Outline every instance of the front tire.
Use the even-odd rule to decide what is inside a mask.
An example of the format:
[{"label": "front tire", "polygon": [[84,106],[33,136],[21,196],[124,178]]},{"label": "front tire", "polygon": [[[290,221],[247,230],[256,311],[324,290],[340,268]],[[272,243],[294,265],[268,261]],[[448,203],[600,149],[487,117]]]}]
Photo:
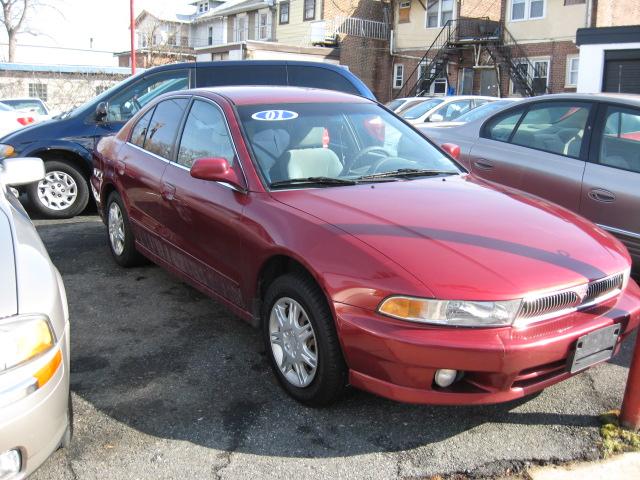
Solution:
[{"label": "front tire", "polygon": [[81,171],[71,164],[63,160],[51,160],[45,162],[45,178],[39,182],[27,186],[26,190],[33,209],[38,213],[46,218],[61,219],[74,217],[79,214],[87,207],[89,200],[89,189],[88,182]]},{"label": "front tire", "polygon": [[345,390],[347,379],[347,369],[339,343],[334,320],[324,295],[315,283],[305,275],[295,274],[286,274],[276,279],[269,287],[264,299],[262,315],[262,326],[265,348],[274,372],[283,388],[297,401],[310,406],[326,406],[338,400]]},{"label": "front tire", "polygon": [[124,267],[132,267],[144,263],[144,257],[135,249],[135,242],[128,216],[121,197],[115,190],[109,195],[106,205],[106,212],[109,246],[114,260],[120,265]]}]

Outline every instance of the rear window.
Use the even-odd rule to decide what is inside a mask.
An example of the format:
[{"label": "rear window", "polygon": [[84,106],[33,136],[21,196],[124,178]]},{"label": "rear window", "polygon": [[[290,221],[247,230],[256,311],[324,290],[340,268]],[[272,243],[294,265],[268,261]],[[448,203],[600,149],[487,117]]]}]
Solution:
[{"label": "rear window", "polygon": [[4,103],[12,107],[17,110],[20,110],[34,112],[40,115],[47,115],[47,112],[42,103],[36,100],[30,100],[26,99],[24,100],[3,100],[3,104]]},{"label": "rear window", "polygon": [[351,82],[337,72],[324,68],[305,66],[288,66],[288,82],[290,86],[316,88],[338,91],[346,93],[360,95],[360,93]]}]

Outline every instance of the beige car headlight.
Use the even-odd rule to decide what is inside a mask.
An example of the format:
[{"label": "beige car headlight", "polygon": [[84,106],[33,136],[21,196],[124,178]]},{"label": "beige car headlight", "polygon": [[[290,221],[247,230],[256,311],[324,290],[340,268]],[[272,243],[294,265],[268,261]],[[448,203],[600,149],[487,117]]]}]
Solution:
[{"label": "beige car headlight", "polygon": [[471,301],[426,299],[402,296],[394,296],[386,299],[380,304],[378,311],[383,314],[394,318],[421,323],[461,327],[490,327],[511,326],[519,311],[522,300],[498,301]]},{"label": "beige car headlight", "polygon": [[53,348],[55,344],[55,338],[48,317],[41,315],[18,316],[0,322],[0,373],[33,359]]}]

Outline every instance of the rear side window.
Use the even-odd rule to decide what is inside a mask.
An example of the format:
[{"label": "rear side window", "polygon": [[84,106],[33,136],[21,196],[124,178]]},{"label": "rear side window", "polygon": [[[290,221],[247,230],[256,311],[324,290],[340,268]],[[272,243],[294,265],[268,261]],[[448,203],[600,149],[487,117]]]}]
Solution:
[{"label": "rear side window", "polygon": [[544,102],[530,108],[518,126],[516,132],[512,137],[511,143],[525,147],[576,158],[580,155],[584,134],[591,106],[587,103],[551,102]]},{"label": "rear side window", "polygon": [[504,142],[508,141],[515,127],[523,113],[523,109],[519,109],[517,110],[498,115],[489,121],[485,126],[484,134],[483,136],[490,139]]},{"label": "rear side window", "polygon": [[609,166],[640,173],[640,111],[636,110],[610,106],[607,110],[605,117],[605,124],[599,152],[599,163]]},{"label": "rear side window", "polygon": [[152,108],[139,120],[132,130],[130,139],[130,143],[131,143],[141,148],[143,148],[150,120],[153,114],[154,109]]},{"label": "rear side window", "polygon": [[351,82],[337,72],[324,68],[304,66],[288,66],[288,82],[289,86],[316,88],[338,91],[346,93],[360,95],[360,93]]},{"label": "rear side window", "polygon": [[155,109],[148,128],[144,148],[150,152],[170,160],[180,123],[188,102],[187,98],[178,98],[160,102]]},{"label": "rear side window", "polygon": [[247,66],[223,66],[201,67],[196,69],[196,87],[226,86],[243,85],[262,85],[287,86],[287,78],[285,66],[271,66],[267,65],[261,66],[245,65]]},{"label": "rear side window", "polygon": [[225,158],[232,166],[234,159],[234,151],[225,119],[219,108],[208,102],[196,100],[192,105],[186,121],[180,144],[177,160],[178,164],[190,168],[195,160],[199,158]]}]

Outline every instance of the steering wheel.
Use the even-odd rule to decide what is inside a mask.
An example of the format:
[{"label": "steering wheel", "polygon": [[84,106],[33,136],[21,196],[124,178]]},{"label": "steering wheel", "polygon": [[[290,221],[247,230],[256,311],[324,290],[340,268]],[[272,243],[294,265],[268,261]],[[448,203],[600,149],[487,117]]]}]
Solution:
[{"label": "steering wheel", "polygon": [[[377,173],[395,170],[402,168],[412,168],[412,166],[407,164],[416,164],[416,163],[400,157],[393,157],[389,156],[381,159],[376,163],[369,168],[367,174],[375,174]],[[396,162],[396,165],[393,163]],[[381,167],[385,166],[385,168]]]},{"label": "steering wheel", "polygon": [[380,146],[371,146],[364,149],[357,154],[353,159],[349,167],[349,170],[352,171],[358,168],[359,164],[365,156],[373,154],[377,156],[383,156],[384,158],[391,157],[392,153],[385,148]]}]

